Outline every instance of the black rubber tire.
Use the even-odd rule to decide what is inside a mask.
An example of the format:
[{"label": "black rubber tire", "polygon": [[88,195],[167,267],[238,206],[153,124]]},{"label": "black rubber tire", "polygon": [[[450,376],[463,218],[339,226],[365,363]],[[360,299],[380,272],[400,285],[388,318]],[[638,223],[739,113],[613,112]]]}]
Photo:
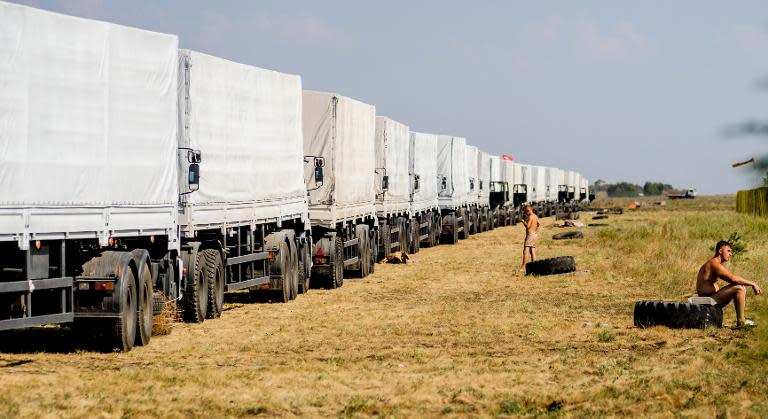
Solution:
[{"label": "black rubber tire", "polygon": [[310,285],[310,279],[311,275],[307,271],[307,266],[309,266],[309,257],[310,259],[309,250],[310,248],[308,244],[305,243],[303,247],[299,247],[297,242],[298,252],[298,292],[301,294],[308,292]]},{"label": "black rubber tire", "polygon": [[451,232],[446,234],[441,234],[440,239],[441,243],[449,244],[453,244],[457,243],[459,233],[456,231],[458,227],[457,219],[455,214],[447,214],[443,219],[443,223],[451,226]]},{"label": "black rubber tire", "polygon": [[605,227],[609,226],[609,224],[601,223],[588,223],[590,224],[586,224],[590,227]]},{"label": "black rubber tire", "polygon": [[575,261],[572,256],[562,256],[553,258],[543,259],[527,263],[525,266],[526,271],[526,275],[535,275],[540,276],[558,274],[572,272],[576,270]]},{"label": "black rubber tire", "polygon": [[358,243],[358,247],[359,269],[351,270],[350,273],[354,276],[360,278],[364,278],[369,274],[370,246],[368,242],[368,230],[367,225],[360,224],[355,226],[355,234],[359,241]]},{"label": "black rubber tire", "polygon": [[376,262],[378,261],[379,247],[379,229],[375,229],[369,232],[369,244],[371,249],[370,252],[371,258],[369,268],[369,274],[373,274],[375,271]]},{"label": "black rubber tire", "polygon": [[378,260],[382,260],[387,258],[391,251],[391,227],[388,223],[384,222],[381,227],[381,248],[379,249]]},{"label": "black rubber tire", "polygon": [[[461,240],[467,239],[469,236],[469,227],[471,223],[470,218],[469,212],[466,208],[462,208],[458,211],[460,211],[463,223],[455,222],[455,228],[462,227],[462,231],[458,233],[458,239]],[[457,241],[447,243],[451,244],[456,243]],[[457,216],[455,212],[453,216]]]},{"label": "black rubber tire", "polygon": [[225,287],[225,274],[222,260],[220,252],[216,249],[201,249],[202,257],[204,262],[203,271],[208,284],[207,289],[207,306],[206,319],[220,318],[223,307]]},{"label": "black rubber tire", "polygon": [[399,247],[399,252],[409,253],[408,248],[408,243],[410,239],[407,229],[407,224],[405,218],[401,217],[397,217],[397,223],[399,227],[398,239]]},{"label": "black rubber tire", "polygon": [[331,274],[329,280],[329,288],[333,289],[342,287],[343,285],[344,260],[343,243],[342,237],[336,235],[333,245],[335,249],[334,256],[331,263]]},{"label": "black rubber tire", "polygon": [[111,321],[109,329],[111,345],[112,349],[127,352],[132,349],[136,340],[137,328],[137,312],[138,294],[136,286],[136,281],[133,272],[127,268],[120,289],[119,303],[120,309],[120,317]]},{"label": "black rubber tire", "polygon": [[433,247],[439,245],[440,241],[440,235],[442,224],[442,216],[436,213],[432,213],[432,220],[431,241],[430,246]]},{"label": "black rubber tire", "polygon": [[291,299],[290,266],[291,258],[289,246],[284,240],[281,240],[276,244],[278,249],[275,259],[275,263],[278,273],[272,272],[272,278],[281,278],[281,289],[274,289],[270,291],[270,294],[272,301],[280,303],[288,303]]},{"label": "black rubber tire", "polygon": [[288,267],[289,290],[290,292],[290,300],[296,299],[299,293],[299,269],[298,256],[297,249],[294,243],[286,242],[287,246],[289,246],[290,252],[290,261]]},{"label": "black rubber tire", "polygon": [[202,250],[195,253],[195,265],[192,280],[187,281],[182,300],[183,315],[185,322],[199,323],[203,322],[207,313],[208,297],[208,282],[203,269],[204,259],[202,256]]},{"label": "black rubber tire", "polygon": [[643,328],[662,325],[671,328],[693,328],[702,329],[708,327],[722,327],[723,317],[723,312],[721,307],[709,305],[703,305],[666,301],[654,300],[636,301],[633,314],[634,320],[634,326]]},{"label": "black rubber tire", "polygon": [[568,232],[563,232],[555,234],[552,237],[553,240],[576,239],[582,239],[584,236],[582,232],[576,231],[566,231]]},{"label": "black rubber tire", "polygon": [[162,292],[156,290],[153,294],[153,315],[156,315],[161,314],[165,304],[165,298]]},{"label": "black rubber tire", "polygon": [[421,235],[420,218],[412,218],[408,221],[411,225],[412,241],[411,253],[415,254],[419,252],[421,245],[421,241],[420,237]]},{"label": "black rubber tire", "polygon": [[149,344],[152,335],[153,315],[153,302],[154,298],[153,295],[152,276],[148,266],[143,264],[143,269],[139,274],[137,290],[137,321],[135,343],[136,346],[143,346]]},{"label": "black rubber tire", "polygon": [[597,215],[592,217],[592,220],[595,220],[608,219],[608,215]]}]

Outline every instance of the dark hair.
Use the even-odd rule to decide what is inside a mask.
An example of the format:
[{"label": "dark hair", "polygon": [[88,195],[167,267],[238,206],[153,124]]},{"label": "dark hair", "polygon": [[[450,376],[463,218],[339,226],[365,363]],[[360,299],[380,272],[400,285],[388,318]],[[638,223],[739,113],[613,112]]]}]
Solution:
[{"label": "dark hair", "polygon": [[722,241],[718,241],[715,247],[715,255],[716,257],[719,253],[720,249],[724,247],[725,246],[732,247],[731,243],[727,241],[721,240]]}]

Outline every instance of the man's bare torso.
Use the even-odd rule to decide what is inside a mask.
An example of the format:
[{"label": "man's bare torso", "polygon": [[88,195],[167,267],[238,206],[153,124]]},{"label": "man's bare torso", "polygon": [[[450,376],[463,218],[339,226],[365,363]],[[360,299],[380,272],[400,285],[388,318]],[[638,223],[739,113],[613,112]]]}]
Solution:
[{"label": "man's bare torso", "polygon": [[716,265],[721,265],[721,263],[716,257],[707,261],[700,269],[697,276],[696,291],[699,296],[709,296],[717,292],[720,289],[716,283],[719,278],[719,275],[715,269]]},{"label": "man's bare torso", "polygon": [[539,226],[539,221],[537,215],[533,214],[532,214],[528,216],[528,221],[526,225],[526,234],[529,235],[536,233],[537,230]]}]

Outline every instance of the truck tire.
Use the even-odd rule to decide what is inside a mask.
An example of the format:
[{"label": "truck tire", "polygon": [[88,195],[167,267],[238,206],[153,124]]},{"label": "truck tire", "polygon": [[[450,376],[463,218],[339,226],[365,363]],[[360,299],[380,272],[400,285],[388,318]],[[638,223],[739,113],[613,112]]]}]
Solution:
[{"label": "truck tire", "polygon": [[411,229],[412,239],[411,238],[412,246],[411,251],[414,255],[419,252],[421,245],[421,226],[420,228],[421,223],[419,218],[412,218],[408,221],[411,225]]},{"label": "truck tire", "polygon": [[334,289],[339,288],[343,286],[344,257],[343,238],[337,235],[334,240],[334,256],[331,260],[331,274],[328,282],[329,288]]},{"label": "truck tire", "polygon": [[552,236],[553,241],[554,240],[575,239],[581,239],[584,237],[582,232],[576,231],[568,231],[566,232],[558,233]]},{"label": "truck tire", "polygon": [[457,219],[456,215],[452,213],[447,215],[443,218],[443,224],[449,227],[449,232],[441,234],[440,239],[441,243],[451,244],[455,244],[459,241],[459,236]]},{"label": "truck tire", "polygon": [[378,228],[373,230],[369,230],[369,238],[371,257],[369,267],[369,274],[374,274],[375,270],[376,263],[378,259],[379,249],[379,232]]},{"label": "truck tire", "polygon": [[217,249],[210,248],[201,250],[204,262],[204,274],[208,284],[207,289],[207,306],[206,319],[220,318],[223,307],[225,287],[225,274],[221,254]]},{"label": "truck tire", "polygon": [[293,300],[297,298],[299,291],[299,268],[297,248],[293,242],[286,242],[286,244],[290,250],[290,261],[288,267],[289,289],[291,294],[289,299]]},{"label": "truck tire", "polygon": [[[469,212],[466,208],[461,208],[460,211],[462,215],[463,222],[459,223],[458,220],[454,221],[455,228],[454,230],[455,232],[458,227],[462,227],[462,231],[458,233],[458,239],[463,240],[468,238],[469,234],[470,219]],[[447,243],[453,244],[457,242],[457,241],[449,242]],[[455,215],[453,216],[456,217],[455,213],[451,215]]]},{"label": "truck tire", "polygon": [[389,254],[391,251],[391,236],[390,225],[385,221],[381,227],[381,247],[378,253],[378,260],[382,260],[389,256]]},{"label": "truck tire", "polygon": [[708,327],[722,327],[723,315],[722,308],[716,306],[654,300],[640,301],[635,303],[633,316],[635,327],[644,328],[661,325],[671,328],[695,328],[702,329]]},{"label": "truck tire", "polygon": [[370,254],[370,245],[368,241],[368,226],[360,224],[355,226],[355,234],[359,241],[358,245],[359,263],[359,269],[352,270],[353,275],[360,278],[364,278],[369,274]]},{"label": "truck tire", "polygon": [[408,244],[410,238],[408,234],[407,227],[407,223],[404,217],[397,217],[397,223],[399,227],[398,239],[399,247],[399,252],[409,253]]},{"label": "truck tire", "polygon": [[143,346],[149,344],[152,333],[154,304],[152,277],[150,270],[146,263],[141,263],[139,267],[140,271],[138,275],[137,286],[137,320],[135,342],[135,346]]},{"label": "truck tire", "polygon": [[527,263],[525,266],[526,271],[526,275],[533,275],[538,276],[558,274],[572,272],[576,270],[574,258],[571,256],[562,256],[553,258],[543,259]]},{"label": "truck tire", "polygon": [[190,267],[192,271],[192,279],[187,281],[182,300],[183,317],[186,322],[199,323],[203,322],[207,313],[208,297],[208,281],[203,270],[204,260],[202,256],[202,251],[194,250],[190,255],[190,259],[194,261],[194,267]]},{"label": "truck tire", "polygon": [[310,255],[310,246],[306,243],[302,246],[297,246],[299,250],[298,261],[298,292],[301,294],[308,292],[310,285],[310,278],[311,276],[308,272],[308,267],[311,266]]},{"label": "truck tire", "polygon": [[124,273],[123,280],[120,285],[119,308],[119,318],[112,320],[109,331],[112,349],[127,352],[132,349],[136,340],[137,326],[137,306],[138,294],[136,286],[136,280],[131,269],[127,269]]}]

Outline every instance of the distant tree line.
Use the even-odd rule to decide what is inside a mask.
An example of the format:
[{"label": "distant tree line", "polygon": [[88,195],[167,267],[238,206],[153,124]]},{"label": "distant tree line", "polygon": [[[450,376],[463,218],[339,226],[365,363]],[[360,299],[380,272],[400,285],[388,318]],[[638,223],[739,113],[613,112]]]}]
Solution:
[{"label": "distant tree line", "polygon": [[636,197],[641,195],[648,196],[659,196],[665,193],[674,193],[678,192],[669,184],[661,182],[655,182],[647,181],[643,186],[627,182],[620,182],[612,184],[603,182],[597,182],[591,186],[594,191],[599,192],[607,192],[609,197]]}]

